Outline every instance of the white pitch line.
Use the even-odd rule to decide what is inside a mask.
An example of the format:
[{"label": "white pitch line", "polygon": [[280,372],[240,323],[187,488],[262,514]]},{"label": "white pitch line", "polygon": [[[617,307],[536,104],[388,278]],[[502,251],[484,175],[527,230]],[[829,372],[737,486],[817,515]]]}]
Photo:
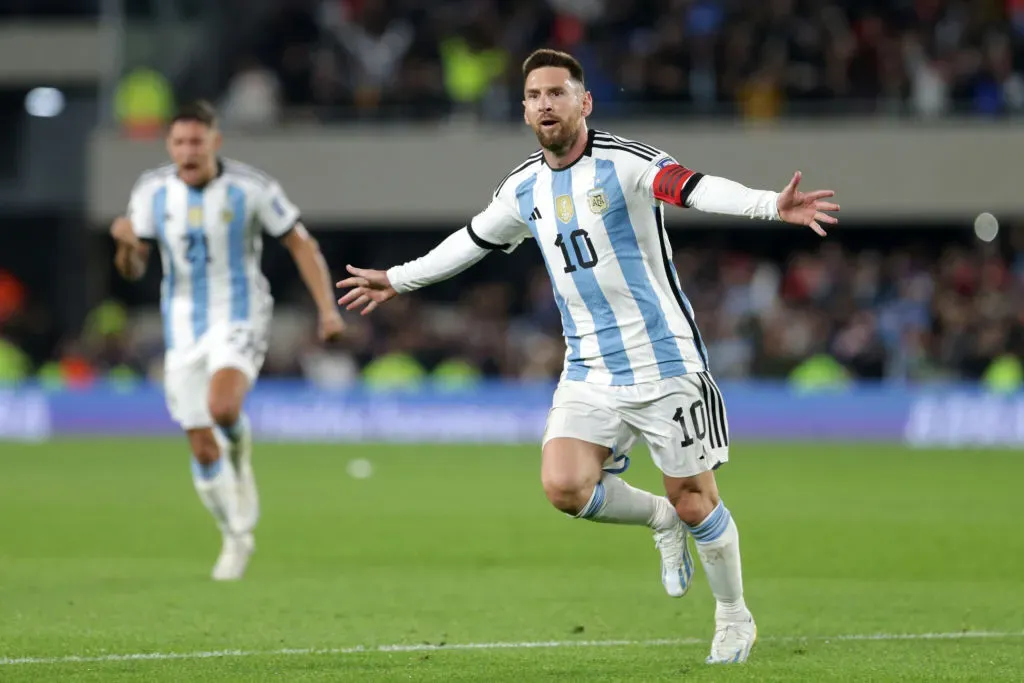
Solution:
[{"label": "white pitch line", "polygon": [[[708,641],[698,638],[683,638],[679,639],[546,641],[433,644],[393,644],[374,646],[357,646],[341,648],[288,648],[272,650],[229,650],[88,655],[73,655],[53,657],[0,657],[0,666],[141,661],[191,660],[221,658],[311,655],[345,655],[371,653],[404,653],[479,650],[575,648],[674,646],[706,645]],[[759,638],[763,642],[820,641],[902,641],[1024,638],[1024,632],[963,631],[942,633],[896,634],[881,633],[871,634],[840,634],[829,636],[780,636]]]}]

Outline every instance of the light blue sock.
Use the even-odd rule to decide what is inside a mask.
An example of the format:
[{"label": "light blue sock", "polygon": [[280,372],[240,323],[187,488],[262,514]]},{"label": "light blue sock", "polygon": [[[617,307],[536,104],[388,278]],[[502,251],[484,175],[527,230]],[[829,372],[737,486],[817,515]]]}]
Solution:
[{"label": "light blue sock", "polygon": [[679,522],[674,510],[665,498],[631,486],[620,477],[604,472],[601,479],[597,484],[588,502],[576,517],[597,522],[633,525],[644,525],[657,530],[666,529]]},{"label": "light blue sock", "polygon": [[223,458],[219,458],[213,462],[206,464],[202,463],[193,456],[192,461],[192,468],[193,476],[199,480],[208,481],[214,479],[221,471],[223,467]]},{"label": "light blue sock", "polygon": [[203,464],[193,457],[191,466],[194,486],[201,501],[213,516],[218,525],[225,533],[236,532],[240,525],[236,478],[234,469],[228,457],[222,456],[212,463]]}]

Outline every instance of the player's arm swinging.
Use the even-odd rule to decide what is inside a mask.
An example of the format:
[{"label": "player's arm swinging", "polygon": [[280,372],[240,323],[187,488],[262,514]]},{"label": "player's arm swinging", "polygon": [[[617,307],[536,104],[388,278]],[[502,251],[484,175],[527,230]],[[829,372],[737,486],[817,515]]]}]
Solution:
[{"label": "player's arm swinging", "polygon": [[119,216],[113,221],[110,232],[116,243],[116,251],[114,259],[115,267],[121,276],[127,280],[134,281],[141,279],[145,274],[149,253],[149,245],[144,242],[137,236],[129,219],[124,216]]},{"label": "player's arm swinging", "polygon": [[316,240],[299,221],[288,233],[283,236],[281,241],[291,254],[303,281],[315,302],[319,313],[319,335],[322,341],[334,340],[344,332],[344,324],[335,304],[329,269]]}]

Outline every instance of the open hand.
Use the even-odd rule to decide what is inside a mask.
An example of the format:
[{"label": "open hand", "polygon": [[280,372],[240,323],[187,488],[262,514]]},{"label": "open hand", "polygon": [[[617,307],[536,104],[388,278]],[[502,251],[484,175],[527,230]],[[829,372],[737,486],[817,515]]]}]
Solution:
[{"label": "open hand", "polygon": [[368,269],[360,269],[349,265],[345,267],[352,276],[335,284],[339,288],[353,288],[338,300],[339,305],[344,305],[349,311],[362,309],[361,314],[365,315],[375,310],[378,305],[387,301],[397,295],[396,290],[392,287],[385,271]]},{"label": "open hand", "polygon": [[803,173],[797,171],[788,185],[783,189],[778,198],[777,203],[780,218],[787,223],[808,226],[820,236],[827,235],[820,223],[834,224],[838,223],[838,219],[824,212],[838,212],[840,208],[838,204],[821,200],[835,196],[835,192],[831,190],[820,190],[807,193],[801,192],[797,189]]}]

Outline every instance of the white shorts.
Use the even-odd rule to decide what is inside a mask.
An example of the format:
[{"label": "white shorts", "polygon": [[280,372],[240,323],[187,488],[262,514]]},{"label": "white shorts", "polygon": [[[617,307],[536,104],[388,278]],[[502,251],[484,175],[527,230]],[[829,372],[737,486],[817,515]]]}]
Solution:
[{"label": "white shorts", "polygon": [[165,354],[164,386],[167,405],[172,418],[185,430],[210,427],[214,424],[209,411],[209,386],[211,377],[220,369],[235,368],[243,372],[252,384],[257,378],[266,356],[268,344],[269,318],[265,320],[214,324],[196,344],[185,349],[172,349]]},{"label": "white shorts", "polygon": [[729,445],[728,425],[724,402],[720,391],[708,373],[701,372],[629,386],[603,386],[578,381],[562,380],[555,392],[545,431],[544,442],[557,437],[575,438],[612,449],[612,454],[603,467],[609,472],[623,471],[628,464],[627,452],[640,437],[648,444],[653,460],[662,473],[671,477],[689,477],[711,470],[728,461]]}]

